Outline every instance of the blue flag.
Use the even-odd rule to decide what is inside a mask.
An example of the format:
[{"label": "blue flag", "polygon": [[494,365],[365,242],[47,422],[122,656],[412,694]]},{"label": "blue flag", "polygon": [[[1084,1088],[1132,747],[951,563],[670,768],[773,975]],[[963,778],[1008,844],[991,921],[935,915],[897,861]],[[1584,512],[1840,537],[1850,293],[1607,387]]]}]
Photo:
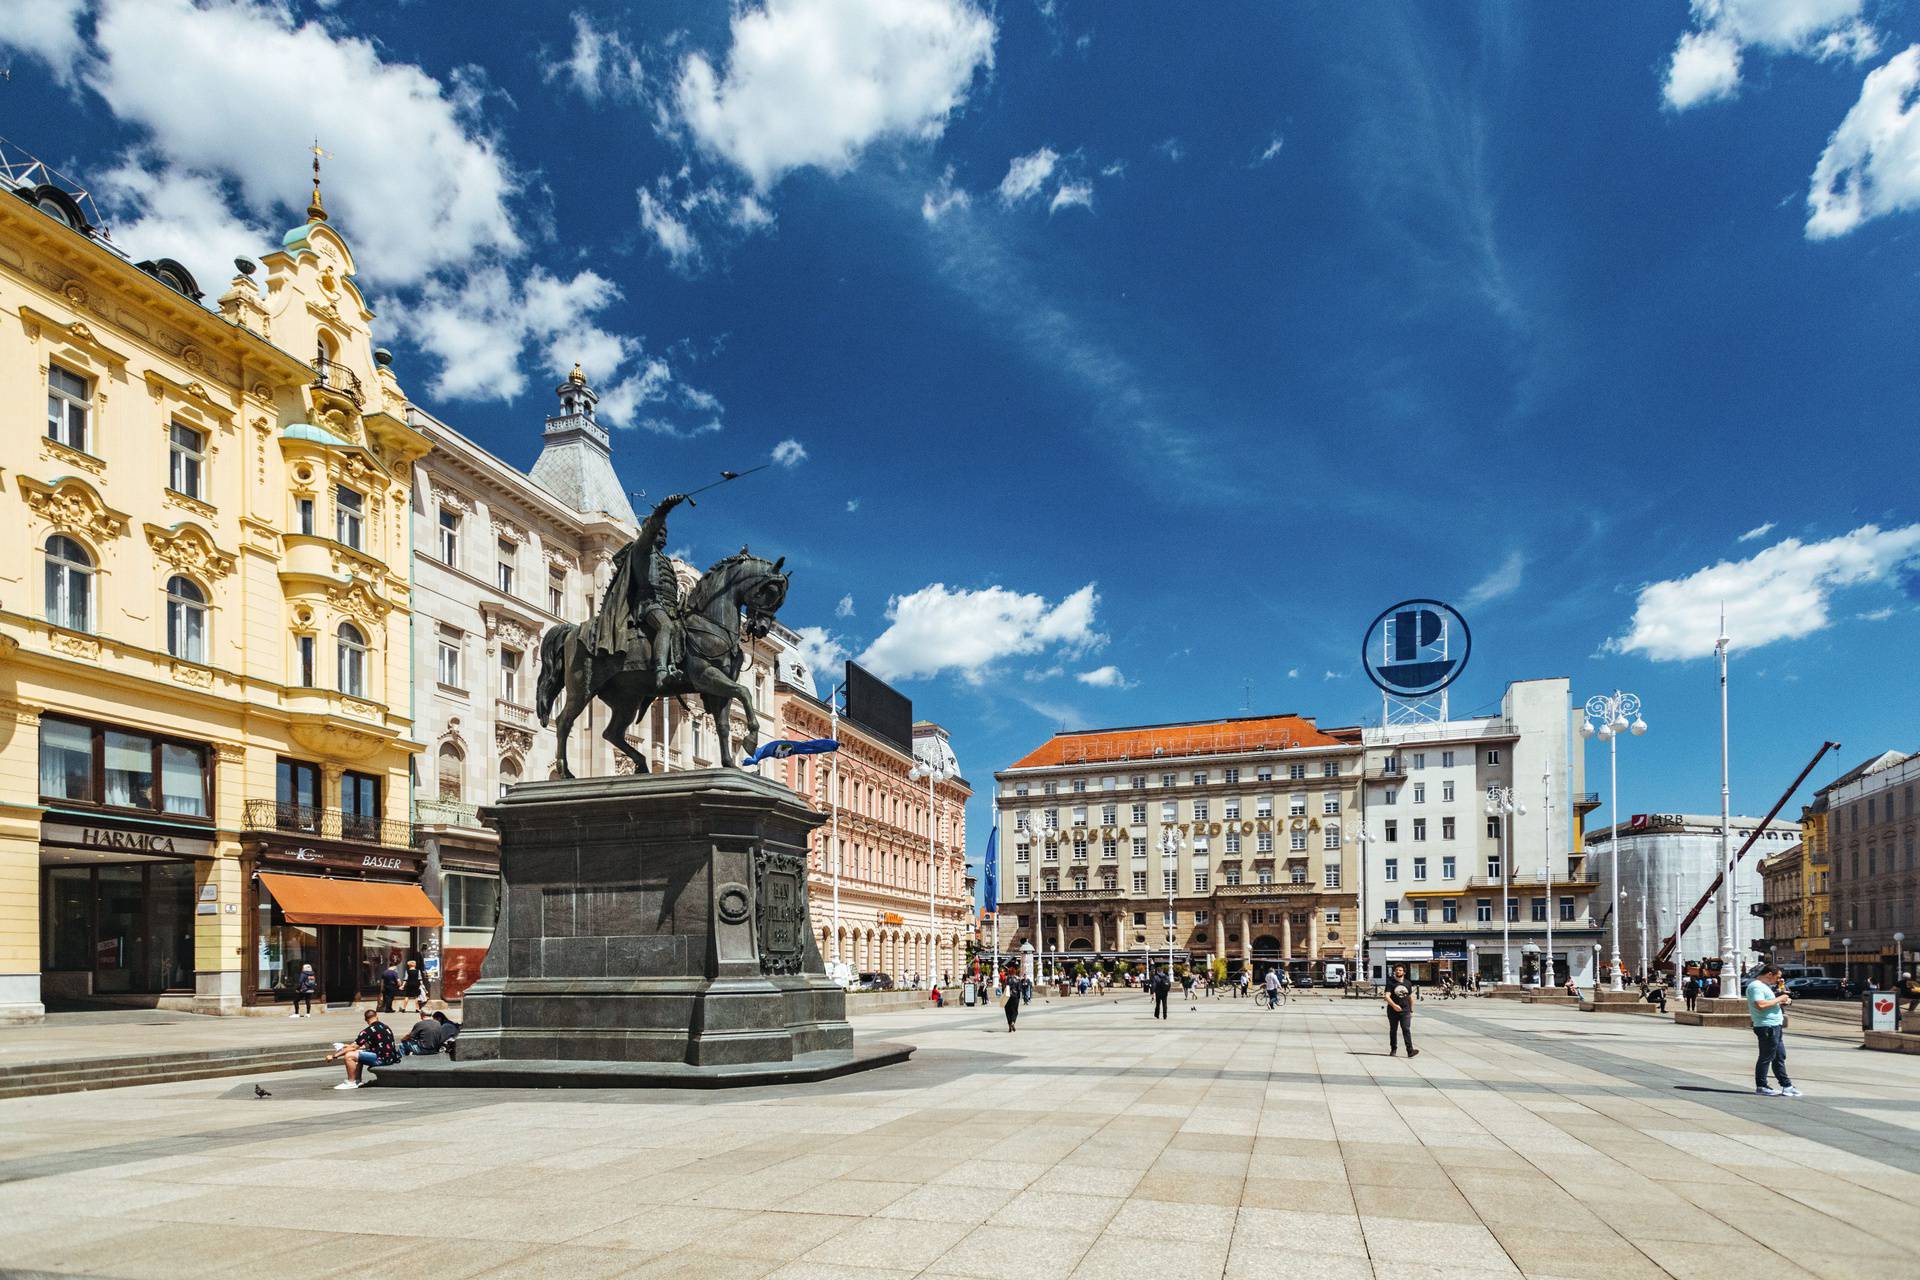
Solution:
[{"label": "blue flag", "polygon": [[985,854],[984,871],[983,913],[997,913],[997,825],[990,829],[989,839]]},{"label": "blue flag", "polygon": [[815,739],[802,741],[790,740],[776,740],[765,743],[743,762],[743,767],[751,767],[766,759],[782,759],[795,755],[821,754],[837,751],[841,745],[835,739]]}]

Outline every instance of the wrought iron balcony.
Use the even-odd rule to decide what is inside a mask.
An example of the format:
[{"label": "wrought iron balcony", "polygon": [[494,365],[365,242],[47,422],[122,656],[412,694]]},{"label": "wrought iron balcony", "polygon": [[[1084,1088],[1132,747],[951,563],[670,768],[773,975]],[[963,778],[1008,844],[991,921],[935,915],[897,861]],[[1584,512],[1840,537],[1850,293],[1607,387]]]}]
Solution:
[{"label": "wrought iron balcony", "polygon": [[275,832],[310,836],[319,839],[368,844],[391,848],[410,849],[417,843],[413,822],[349,813],[339,809],[286,804],[270,800],[247,800],[244,807],[245,829],[256,832]]},{"label": "wrought iron balcony", "polygon": [[365,399],[363,385],[354,372],[336,361],[323,358],[315,365],[317,376],[313,386],[317,389],[335,392],[344,396],[357,408],[364,407]]}]

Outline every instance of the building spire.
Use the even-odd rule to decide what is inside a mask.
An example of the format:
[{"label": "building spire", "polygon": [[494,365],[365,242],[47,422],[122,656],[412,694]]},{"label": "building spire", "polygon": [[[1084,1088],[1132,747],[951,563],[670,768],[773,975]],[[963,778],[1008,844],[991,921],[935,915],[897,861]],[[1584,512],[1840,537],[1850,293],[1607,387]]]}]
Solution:
[{"label": "building spire", "polygon": [[306,211],[310,222],[327,222],[327,214],[322,201],[320,179],[321,159],[330,157],[331,153],[325,152],[320,146],[316,137],[310,149],[313,157],[312,164],[313,175],[312,179],[313,189],[311,199]]}]

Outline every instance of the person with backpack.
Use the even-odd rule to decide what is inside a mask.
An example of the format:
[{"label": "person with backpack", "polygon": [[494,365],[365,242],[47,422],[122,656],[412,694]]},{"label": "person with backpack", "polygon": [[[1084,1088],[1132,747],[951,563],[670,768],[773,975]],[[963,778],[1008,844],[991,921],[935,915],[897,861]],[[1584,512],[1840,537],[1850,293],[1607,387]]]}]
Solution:
[{"label": "person with backpack", "polygon": [[[294,980],[293,995],[293,1010],[290,1014],[290,1018],[311,1017],[313,1012],[313,999],[317,991],[317,981],[310,963],[302,963],[301,970]],[[305,1006],[305,1013],[300,1012],[303,1002]]]},{"label": "person with backpack", "polygon": [[1153,1004],[1152,1016],[1157,1019],[1164,1019],[1168,1017],[1168,1001],[1172,984],[1170,975],[1165,968],[1156,968],[1149,981],[1149,989],[1151,993]]}]

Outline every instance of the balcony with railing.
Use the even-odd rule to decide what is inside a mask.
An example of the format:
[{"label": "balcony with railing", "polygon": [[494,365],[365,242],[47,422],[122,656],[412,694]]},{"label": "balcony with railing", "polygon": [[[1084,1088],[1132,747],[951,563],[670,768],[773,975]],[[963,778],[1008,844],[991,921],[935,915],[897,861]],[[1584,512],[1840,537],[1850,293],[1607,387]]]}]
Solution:
[{"label": "balcony with railing", "polygon": [[314,389],[344,396],[356,409],[364,407],[365,397],[363,385],[355,373],[335,360],[322,356],[315,365],[317,376],[313,384]]},{"label": "balcony with railing", "polygon": [[413,822],[419,826],[480,827],[477,804],[442,798],[444,799],[416,799],[413,804]]},{"label": "balcony with railing", "polygon": [[376,845],[389,848],[408,849],[415,847],[416,831],[412,822],[351,813],[340,809],[286,804],[271,800],[247,800],[244,806],[244,828],[251,832],[268,832],[305,836],[317,839]]}]

